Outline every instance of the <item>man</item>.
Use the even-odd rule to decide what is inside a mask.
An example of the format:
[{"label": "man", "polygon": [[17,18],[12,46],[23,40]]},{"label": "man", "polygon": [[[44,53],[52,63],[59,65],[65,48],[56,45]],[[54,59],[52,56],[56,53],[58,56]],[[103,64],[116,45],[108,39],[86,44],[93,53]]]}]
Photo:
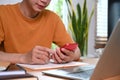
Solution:
[{"label": "man", "polygon": [[[53,59],[55,63],[64,63],[69,62],[74,60],[78,60],[80,57],[80,51],[77,47],[75,51],[70,51],[63,48],[61,53],[60,48],[58,48],[54,51],[51,49],[50,48],[53,41],[55,43],[60,47],[67,43],[73,43],[72,39],[70,37],[66,31],[64,26],[62,22],[58,16],[54,13],[50,11],[45,9],[49,4],[51,0],[24,0],[20,3],[19,3],[12,5],[1,5],[0,8],[0,43],[4,45],[4,51],[0,51],[0,59],[4,61],[8,61],[14,63],[18,63],[37,64],[45,64],[49,62],[50,58],[52,58]],[[65,53],[63,55],[62,51],[63,52]]]}]

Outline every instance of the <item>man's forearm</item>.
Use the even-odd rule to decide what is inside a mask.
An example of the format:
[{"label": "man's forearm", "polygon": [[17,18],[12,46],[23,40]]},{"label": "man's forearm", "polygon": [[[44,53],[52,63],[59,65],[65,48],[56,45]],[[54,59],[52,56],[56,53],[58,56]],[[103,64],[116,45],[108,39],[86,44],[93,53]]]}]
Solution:
[{"label": "man's forearm", "polygon": [[21,58],[23,54],[18,54],[12,53],[8,53],[0,51],[0,59],[1,61],[5,61],[13,63],[21,63],[21,59],[23,58]]}]

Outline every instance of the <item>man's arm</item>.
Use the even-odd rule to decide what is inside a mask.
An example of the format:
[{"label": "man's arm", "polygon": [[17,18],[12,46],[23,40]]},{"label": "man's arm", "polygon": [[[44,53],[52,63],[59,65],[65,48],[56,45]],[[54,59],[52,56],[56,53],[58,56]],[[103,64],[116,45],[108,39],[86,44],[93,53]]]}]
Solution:
[{"label": "man's arm", "polygon": [[51,50],[51,49],[39,46],[35,46],[30,52],[26,53],[20,53],[22,54],[18,53],[20,54],[14,53],[8,53],[0,51],[0,60],[3,61],[7,61],[13,63],[20,63],[35,64],[45,64],[49,62],[50,58],[50,54],[54,53],[55,52]]},{"label": "man's arm", "polygon": [[1,61],[5,61],[13,63],[20,63],[21,61],[21,57],[22,59],[23,54],[20,54],[8,53],[1,51],[0,52],[0,59]]}]

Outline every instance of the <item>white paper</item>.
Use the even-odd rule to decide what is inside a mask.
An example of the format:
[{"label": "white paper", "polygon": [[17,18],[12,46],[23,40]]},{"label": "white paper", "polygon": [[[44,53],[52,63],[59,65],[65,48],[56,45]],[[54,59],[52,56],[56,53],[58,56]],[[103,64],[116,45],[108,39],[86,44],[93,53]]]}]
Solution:
[{"label": "white paper", "polygon": [[77,62],[73,61],[74,62],[71,62],[63,64],[55,64],[50,62],[50,63],[43,65],[37,65],[23,64],[18,64],[16,65],[20,65],[20,66],[32,69],[36,70],[39,69],[47,69],[58,68],[62,67],[63,68],[73,66],[77,66],[88,65],[88,63],[81,62]]},{"label": "white paper", "polygon": [[17,71],[2,71],[0,72],[0,76],[4,76],[15,75],[21,75],[27,73],[23,70],[19,70]]}]

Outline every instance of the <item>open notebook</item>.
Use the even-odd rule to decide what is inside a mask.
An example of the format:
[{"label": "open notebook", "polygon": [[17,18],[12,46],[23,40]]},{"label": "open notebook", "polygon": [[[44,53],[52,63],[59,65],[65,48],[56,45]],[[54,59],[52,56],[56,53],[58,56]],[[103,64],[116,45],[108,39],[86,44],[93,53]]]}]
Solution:
[{"label": "open notebook", "polygon": [[0,66],[0,71],[2,71],[6,69],[6,67],[2,66]]},{"label": "open notebook", "polygon": [[6,69],[10,63],[9,62],[5,62],[5,65],[4,63],[3,65],[4,62],[0,61],[0,71],[2,71]]},{"label": "open notebook", "polygon": [[89,65],[76,68],[76,67],[72,69],[58,69],[43,71],[43,73],[49,75],[62,77],[76,80],[78,79],[79,80],[103,80],[103,79],[118,75],[120,75],[120,61],[119,63],[120,59],[120,20],[119,20],[116,25],[109,39],[101,57],[100,58],[100,59],[97,64],[95,68],[95,66],[91,66]]},{"label": "open notebook", "polygon": [[34,70],[44,70],[49,69],[62,68],[70,67],[75,66],[79,66],[88,65],[88,63],[81,62],[77,62],[73,61],[74,62],[70,62],[65,64],[55,64],[51,62],[47,64],[43,65],[37,65],[23,64],[17,64],[17,65],[28,68]]}]

